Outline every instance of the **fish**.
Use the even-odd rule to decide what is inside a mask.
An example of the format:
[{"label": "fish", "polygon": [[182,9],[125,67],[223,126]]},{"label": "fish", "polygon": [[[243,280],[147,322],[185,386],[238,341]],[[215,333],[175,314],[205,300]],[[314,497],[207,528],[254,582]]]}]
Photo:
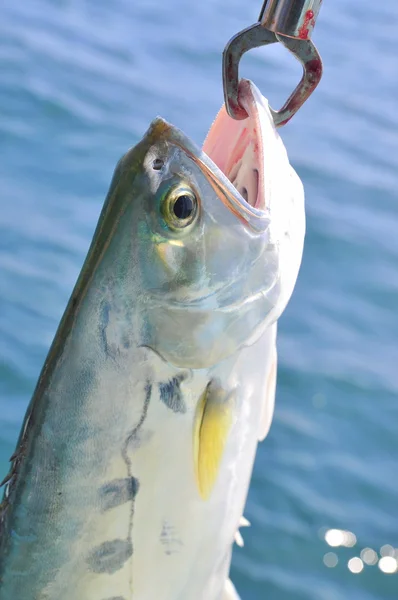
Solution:
[{"label": "fish", "polygon": [[251,81],[240,81],[240,102],[249,115],[244,121],[232,120],[222,106],[201,150],[184,133],[161,118],[155,119],[140,142],[123,156],[118,163],[85,261],[60,323],[28,407],[4,489],[0,513],[0,600],[231,600],[239,597],[229,577],[234,539],[241,543],[239,527],[248,523],[242,518],[258,443],[267,436],[274,412],[277,368],[277,323],[293,293],[301,263],[305,233],[304,191],[272,119],[268,103]]}]

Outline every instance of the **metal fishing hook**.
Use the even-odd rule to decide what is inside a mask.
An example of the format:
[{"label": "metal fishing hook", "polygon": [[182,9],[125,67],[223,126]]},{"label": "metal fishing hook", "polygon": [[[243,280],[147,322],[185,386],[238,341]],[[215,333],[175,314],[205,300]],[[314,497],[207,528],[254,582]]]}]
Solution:
[{"label": "metal fishing hook", "polygon": [[281,43],[299,60],[303,67],[303,77],[280,111],[270,109],[276,126],[283,126],[291,119],[312,93],[319,83],[322,76],[322,60],[314,44],[310,39],[320,8],[322,0],[265,0],[257,23],[236,34],[227,44],[223,53],[223,81],[225,105],[228,113],[233,119],[242,120],[248,116],[244,108],[240,106],[238,97],[239,81],[239,65],[242,55],[251,49],[277,42]]}]

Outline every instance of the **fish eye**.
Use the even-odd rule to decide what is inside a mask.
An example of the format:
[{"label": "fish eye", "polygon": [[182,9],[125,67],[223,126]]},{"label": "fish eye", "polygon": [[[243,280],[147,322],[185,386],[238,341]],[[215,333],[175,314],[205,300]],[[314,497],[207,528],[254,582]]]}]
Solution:
[{"label": "fish eye", "polygon": [[172,229],[182,229],[193,223],[198,213],[198,201],[196,195],[190,187],[180,185],[170,190],[165,196],[162,207],[162,213],[168,227]]},{"label": "fish eye", "polygon": [[173,205],[172,209],[175,216],[179,219],[186,219],[190,217],[195,209],[195,199],[191,195],[185,194],[180,194],[176,199]]}]

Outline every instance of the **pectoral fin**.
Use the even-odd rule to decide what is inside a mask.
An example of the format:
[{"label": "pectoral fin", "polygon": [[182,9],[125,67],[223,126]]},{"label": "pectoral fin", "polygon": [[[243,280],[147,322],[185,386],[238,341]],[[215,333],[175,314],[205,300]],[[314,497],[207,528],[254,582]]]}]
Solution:
[{"label": "pectoral fin", "polygon": [[235,392],[226,393],[217,383],[212,381],[207,386],[199,401],[194,423],[193,443],[195,475],[199,493],[203,500],[208,499],[216,481],[229,432],[232,424],[235,401]]}]

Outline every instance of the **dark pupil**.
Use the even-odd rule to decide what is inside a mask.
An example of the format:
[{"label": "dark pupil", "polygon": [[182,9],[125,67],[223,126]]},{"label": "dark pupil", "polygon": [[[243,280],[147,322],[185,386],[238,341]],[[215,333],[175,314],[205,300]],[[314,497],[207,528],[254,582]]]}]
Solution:
[{"label": "dark pupil", "polygon": [[180,195],[176,200],[173,207],[173,211],[175,215],[178,219],[186,219],[191,216],[194,209],[194,202],[191,196],[185,195]]}]

